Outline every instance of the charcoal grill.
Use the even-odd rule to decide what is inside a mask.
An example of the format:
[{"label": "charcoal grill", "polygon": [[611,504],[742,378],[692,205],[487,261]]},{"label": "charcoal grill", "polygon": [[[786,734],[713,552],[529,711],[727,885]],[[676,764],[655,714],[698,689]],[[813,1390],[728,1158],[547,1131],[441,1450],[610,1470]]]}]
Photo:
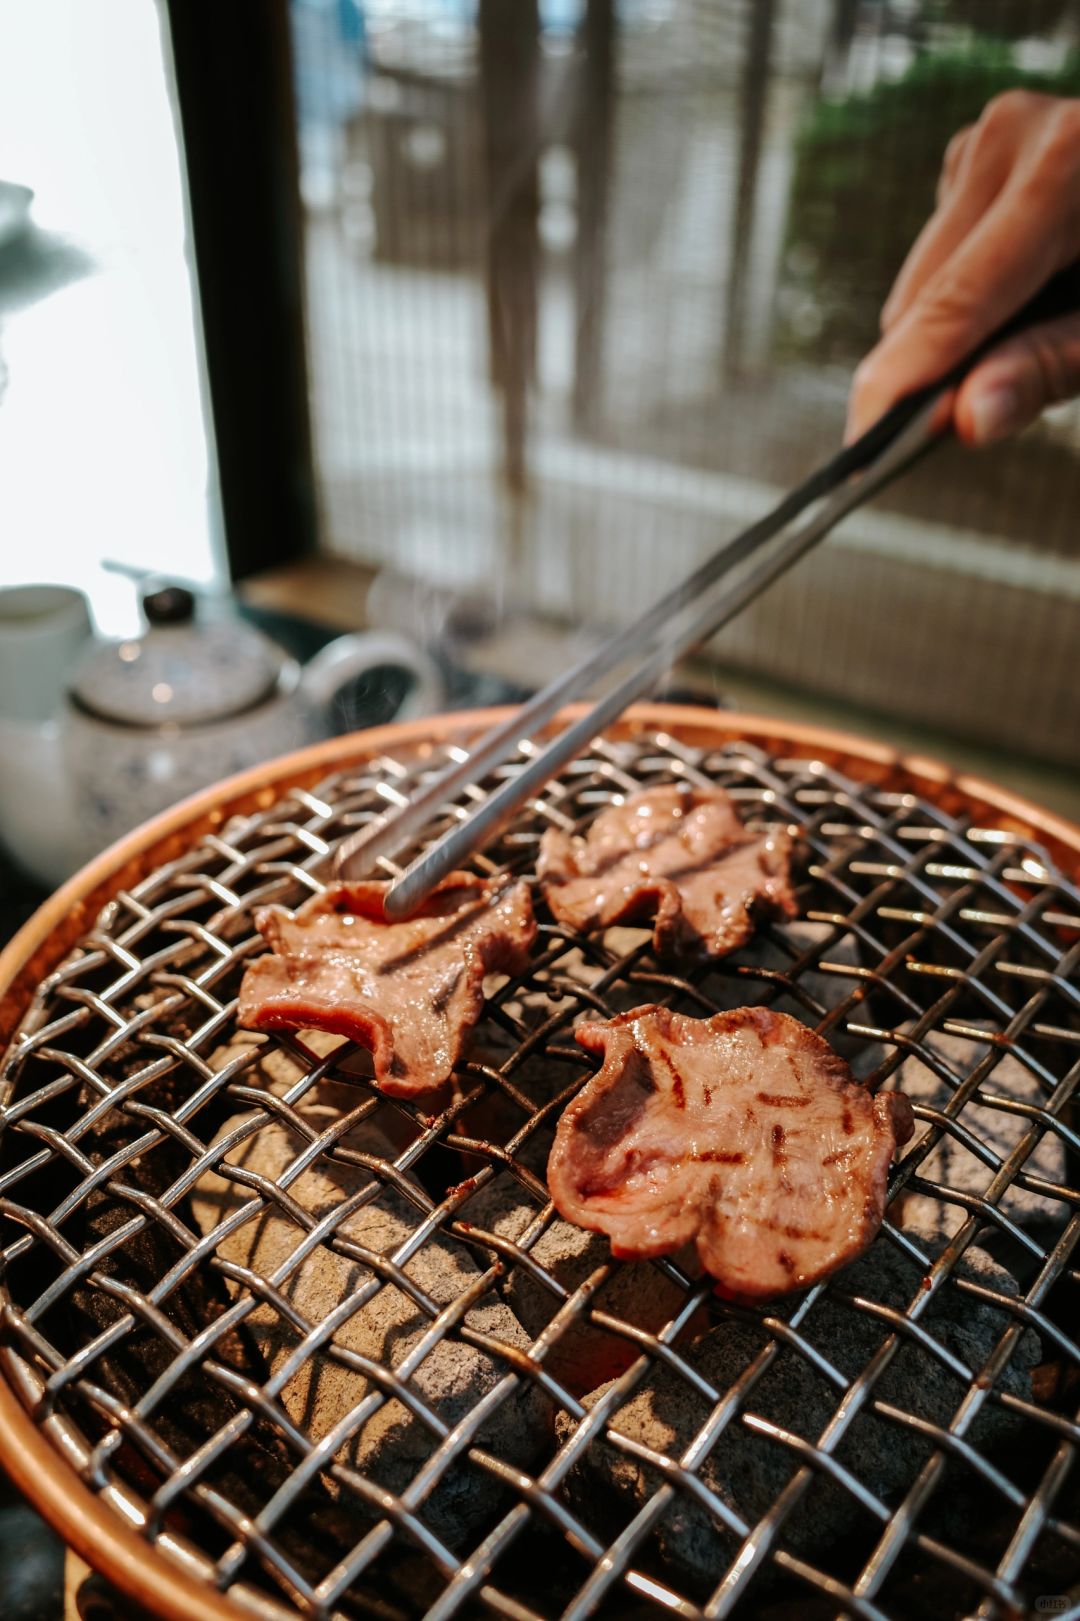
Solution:
[{"label": "charcoal grill", "polygon": [[[645,932],[578,939],[545,916],[530,974],[494,987],[449,1107],[385,1101],[343,1053],[293,1035],[270,1043],[289,1065],[287,1086],[268,1079],[257,1043],[237,1045],[233,1006],[259,903],[295,904],[317,888],[333,841],[406,797],[492,715],[383,729],[296,754],[187,803],[108,852],[48,904],[0,960],[2,1285],[0,1460],[68,1540],[119,1587],[162,1616],[579,1618],[588,1615],[948,1617],[1080,1612],[1080,1495],[1076,1488],[1080,1178],[1071,1101],[1080,1073],[1080,831],[988,787],[836,734],[655,704],[638,708],[561,773],[474,864],[529,873],[545,825],[576,826],[634,787],[673,779],[724,784],[750,823],[783,821],[799,831],[800,925],[770,924],[750,949],[713,968],[677,972],[653,959]],[[618,1264],[594,1251],[577,1283],[537,1256],[556,1221],[541,1178],[546,1146],[564,1104],[590,1071],[570,1027],[648,1000],[700,1014],[750,1001],[794,1010],[839,1046],[872,1087],[928,1076],[880,1244],[902,1258],[916,1284],[892,1303],[836,1278],[785,1306],[751,1312],[719,1302],[678,1258],[653,1265],[670,1303],[663,1323],[603,1303]],[[303,1244],[354,1264],[348,1316],[397,1288],[424,1329],[405,1362],[366,1367],[332,1323],[307,1319],[282,1277],[239,1262],[195,1211],[201,1178],[225,1173],[252,1221],[274,1219]],[[364,1377],[362,1408],[329,1434],[289,1402],[256,1321],[275,1323],[295,1368],[336,1366]],[[393,1401],[427,1439],[411,1480],[390,1485],[359,1467],[344,1441]],[[450,1341],[484,1361],[485,1389],[448,1423],[416,1384],[423,1358]],[[660,1376],[694,1408],[691,1427],[665,1443],[627,1425],[631,1405]],[[771,1367],[797,1366],[829,1397],[803,1421],[778,1422],[763,1397]],[[276,1129],[292,1144],[284,1172],[228,1172],[226,1134],[240,1117],[249,1143]],[[412,1229],[387,1253],[369,1253],[345,1231],[346,1215],[392,1198]],[[463,1256],[469,1282],[460,1299],[436,1300],[413,1279],[414,1259],[437,1242]],[[911,1464],[882,1491],[844,1440],[870,1418]],[[485,1424],[525,1395],[544,1417],[525,1462],[487,1442]],[[943,1381],[948,1407],[930,1417],[889,1390],[890,1368],[906,1354]],[[474,1326],[477,1302],[517,1303],[525,1283],[542,1320],[510,1344]],[[314,1214],[288,1193],[300,1163],[345,1179],[346,1203]],[[696,1349],[734,1326],[755,1336],[741,1367],[717,1387]],[[488,1507],[455,1543],[431,1511],[449,1477]],[[721,1489],[709,1466],[736,1434],[752,1448],[749,1499]],[[706,1572],[679,1558],[679,1527],[688,1515],[712,1521],[718,1562]],[[616,1371],[599,1400],[580,1387],[588,1357],[559,1354],[586,1328]],[[854,1369],[813,1333],[814,1312],[827,1309],[864,1354]],[[497,777],[443,810],[402,863],[464,813]],[[805,1532],[807,1507],[828,1492],[838,1516],[828,1537]],[[500,1189],[528,1218],[510,1237],[496,1219]],[[993,1329],[974,1354],[963,1325],[977,1313]],[[329,1087],[337,1103],[312,1125],[306,1106]],[[387,1146],[356,1150],[369,1125]]]}]

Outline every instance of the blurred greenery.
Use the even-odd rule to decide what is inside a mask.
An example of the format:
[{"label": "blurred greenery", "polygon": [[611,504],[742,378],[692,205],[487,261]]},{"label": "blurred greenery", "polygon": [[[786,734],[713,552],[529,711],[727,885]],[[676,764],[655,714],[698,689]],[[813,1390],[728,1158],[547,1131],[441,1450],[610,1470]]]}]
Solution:
[{"label": "blurred greenery", "polygon": [[1008,88],[1024,88],[1060,95],[1080,95],[1080,54],[1072,53],[1058,72],[1021,71],[1007,43],[983,39],[968,48],[925,53],[898,80],[880,82],[868,93],[839,100],[817,99],[798,135],[780,297],[779,346],[784,353],[848,365],[876,340],[879,310],[911,243],[932,210],[942,156],[952,133],[976,120],[989,99]]}]

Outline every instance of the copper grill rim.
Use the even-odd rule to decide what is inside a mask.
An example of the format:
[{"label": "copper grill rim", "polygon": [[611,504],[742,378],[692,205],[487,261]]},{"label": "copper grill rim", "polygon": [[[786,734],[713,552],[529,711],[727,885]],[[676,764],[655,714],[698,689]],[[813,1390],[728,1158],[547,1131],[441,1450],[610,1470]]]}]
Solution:
[{"label": "copper grill rim", "polygon": [[[384,755],[418,757],[446,743],[461,743],[510,715],[509,709],[459,712],[350,734],[291,753],[216,784],[139,827],[78,872],[42,906],[0,954],[0,1049],[10,1041],[40,981],[64,958],[103,907],[120,890],[148,876],[194,840],[235,815],[266,809],[282,791],[313,785],[328,774]],[[748,714],[681,705],[637,704],[604,734],[615,739],[661,731],[690,747],[715,748],[742,741],[782,758],[818,759],[861,782],[892,791],[916,793],[953,815],[964,815],[1039,840],[1068,877],[1080,875],[1080,827],[978,777],[955,773],[937,760],[904,753],[841,731]],[[143,1540],[110,1504],[92,1492],[29,1414],[6,1376],[0,1378],[0,1461],[16,1485],[72,1549],[132,1601],[166,1621],[224,1621],[249,1612],[206,1585],[197,1590],[179,1564]],[[555,730],[585,711],[584,704],[567,707],[552,725]]]}]

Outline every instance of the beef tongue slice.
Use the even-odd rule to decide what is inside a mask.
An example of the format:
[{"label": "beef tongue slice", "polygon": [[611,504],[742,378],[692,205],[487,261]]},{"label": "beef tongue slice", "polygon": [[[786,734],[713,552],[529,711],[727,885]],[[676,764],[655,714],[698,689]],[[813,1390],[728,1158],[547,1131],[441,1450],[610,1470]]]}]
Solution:
[{"label": "beef tongue slice", "polygon": [[853,1258],[873,1240],[883,1215],[889,1163],[911,1130],[911,1110],[901,1094],[871,1097],[822,1038],[793,1018],[759,1007],[738,1009],[704,1020],[646,1006],[602,1023],[584,1023],[576,1032],[580,1045],[604,1055],[603,1067],[584,1087],[560,1119],[548,1168],[551,1195],[564,1218],[609,1236],[613,1255],[631,1259],[656,1258],[695,1242],[702,1265],[716,1280],[721,1293],[747,1301],[810,1285]]},{"label": "beef tongue slice", "polygon": [[598,815],[583,839],[552,827],[543,835],[537,872],[553,915],[566,927],[587,934],[619,923],[654,918],[654,946],[662,954],[722,957],[752,936],[755,916],[794,916],[795,907],[789,879],[791,839],[783,827],[756,834],[745,828],[730,797],[721,789],[693,789],[667,784],[643,790]]}]

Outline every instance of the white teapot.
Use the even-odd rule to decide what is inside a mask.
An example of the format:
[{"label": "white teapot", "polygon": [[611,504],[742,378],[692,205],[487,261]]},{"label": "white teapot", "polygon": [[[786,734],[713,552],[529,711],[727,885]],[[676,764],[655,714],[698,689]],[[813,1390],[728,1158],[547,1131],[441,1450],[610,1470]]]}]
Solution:
[{"label": "white teapot", "polygon": [[142,599],[148,630],[138,639],[91,643],[75,666],[61,713],[41,722],[5,714],[0,692],[0,836],[21,866],[44,883],[55,884],[134,826],[200,788],[271,757],[344,728],[335,722],[334,707],[351,683],[378,667],[403,667],[414,679],[397,718],[422,715],[440,707],[445,692],[437,666],[413,643],[396,633],[370,632],[338,637],[303,666],[255,629],[234,617],[197,622],[194,595],[180,587],[165,587]]}]

